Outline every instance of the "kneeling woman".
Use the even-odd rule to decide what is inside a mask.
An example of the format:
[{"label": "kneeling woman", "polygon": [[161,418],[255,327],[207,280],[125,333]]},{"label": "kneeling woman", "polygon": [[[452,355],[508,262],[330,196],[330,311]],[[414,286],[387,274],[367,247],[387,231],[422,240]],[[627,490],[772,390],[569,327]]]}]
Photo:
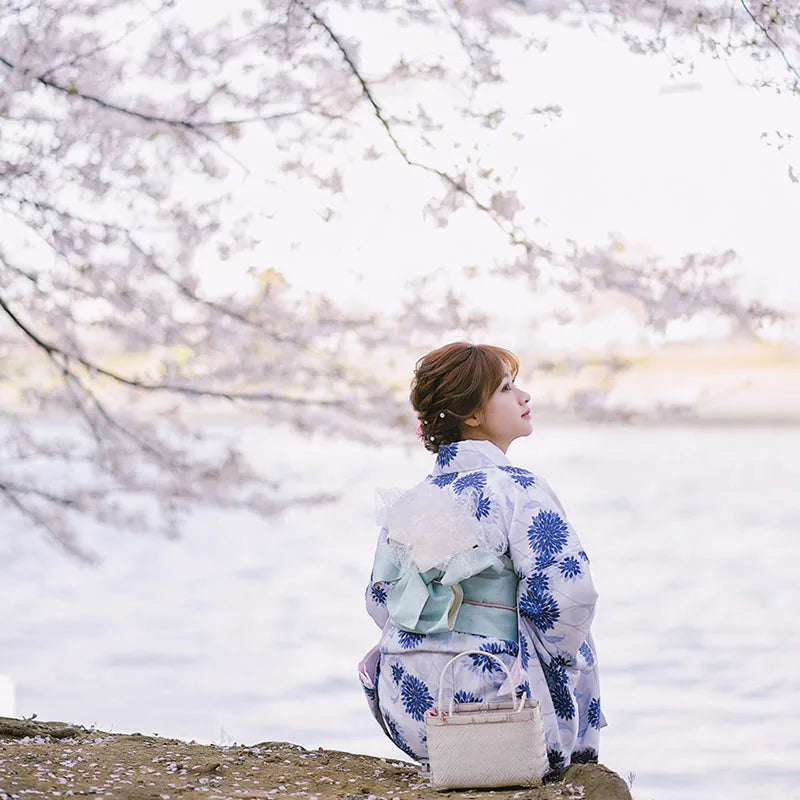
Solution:
[{"label": "kneeling woman", "polygon": [[382,630],[379,646],[362,664],[361,675],[372,711],[396,746],[421,763],[427,761],[424,715],[433,706],[442,668],[453,655],[471,649],[499,656],[512,672],[512,686],[493,658],[471,655],[457,660],[449,686],[457,702],[489,702],[508,692],[525,693],[540,701],[551,769],[557,771],[571,763],[597,761],[599,730],[606,724],[601,711],[596,657],[590,630],[597,597],[589,570],[589,561],[556,496],[542,477],[512,465],[505,453],[513,440],[531,434],[529,395],[514,383],[520,365],[513,354],[500,348],[458,342],[433,351],[417,361],[410,399],[420,421],[419,435],[427,449],[437,455],[432,473],[412,489],[389,498],[379,513],[380,534],[367,596],[367,610]]}]

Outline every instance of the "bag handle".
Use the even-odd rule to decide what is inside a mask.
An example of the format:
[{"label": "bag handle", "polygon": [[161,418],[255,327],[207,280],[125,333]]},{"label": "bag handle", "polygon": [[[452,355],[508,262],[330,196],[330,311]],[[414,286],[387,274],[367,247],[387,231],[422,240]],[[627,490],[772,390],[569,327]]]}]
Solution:
[{"label": "bag handle", "polygon": [[[444,684],[447,670],[454,662],[463,657],[469,655],[479,655],[493,659],[500,666],[510,682],[511,678],[510,671],[501,659],[495,655],[486,651],[480,650],[468,650],[460,653],[452,658],[445,664],[440,677],[438,699],[438,707],[440,714],[443,707]],[[526,698],[525,693],[521,693],[519,707],[515,709],[515,713],[522,711]],[[450,699],[448,714],[452,715],[454,708],[454,692]],[[455,689],[455,673],[453,683]]]}]

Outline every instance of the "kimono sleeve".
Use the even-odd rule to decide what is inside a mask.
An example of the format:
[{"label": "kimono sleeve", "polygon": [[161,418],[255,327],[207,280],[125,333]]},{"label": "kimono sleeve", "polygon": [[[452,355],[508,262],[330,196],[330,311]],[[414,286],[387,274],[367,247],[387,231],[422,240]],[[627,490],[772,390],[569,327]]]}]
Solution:
[{"label": "kimono sleeve", "polygon": [[370,580],[365,593],[365,601],[367,612],[382,630],[389,618],[386,604],[388,592],[392,585],[390,581],[374,581],[375,574],[383,571],[381,562],[386,545],[387,532],[383,527],[379,534],[375,560],[370,576]]},{"label": "kimono sleeve", "polygon": [[568,664],[575,664],[578,652],[586,638],[594,615],[597,596],[591,577],[588,558],[560,503],[546,481],[537,477],[535,484],[515,489],[512,518],[509,530],[509,554],[520,580],[518,598],[520,615],[529,621],[541,644],[550,656],[563,659]]}]

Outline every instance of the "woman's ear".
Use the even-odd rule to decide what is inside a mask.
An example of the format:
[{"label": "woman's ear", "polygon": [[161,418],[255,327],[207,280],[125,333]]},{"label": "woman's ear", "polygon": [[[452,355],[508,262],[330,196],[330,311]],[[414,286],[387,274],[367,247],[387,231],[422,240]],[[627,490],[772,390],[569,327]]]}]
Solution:
[{"label": "woman's ear", "polygon": [[473,428],[480,427],[482,423],[482,416],[480,413],[476,413],[467,418],[462,421],[462,424]]}]

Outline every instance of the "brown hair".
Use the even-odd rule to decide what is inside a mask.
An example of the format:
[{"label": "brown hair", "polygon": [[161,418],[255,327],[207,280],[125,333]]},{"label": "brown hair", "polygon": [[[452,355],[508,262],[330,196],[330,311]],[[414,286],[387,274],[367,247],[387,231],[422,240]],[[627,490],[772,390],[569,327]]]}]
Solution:
[{"label": "brown hair", "polygon": [[411,386],[410,401],[418,416],[426,449],[436,454],[440,446],[463,439],[461,425],[463,421],[481,409],[502,381],[507,369],[516,377],[519,370],[519,359],[512,353],[502,348],[489,345],[474,345],[464,342],[454,342],[432,351],[417,361]]}]

